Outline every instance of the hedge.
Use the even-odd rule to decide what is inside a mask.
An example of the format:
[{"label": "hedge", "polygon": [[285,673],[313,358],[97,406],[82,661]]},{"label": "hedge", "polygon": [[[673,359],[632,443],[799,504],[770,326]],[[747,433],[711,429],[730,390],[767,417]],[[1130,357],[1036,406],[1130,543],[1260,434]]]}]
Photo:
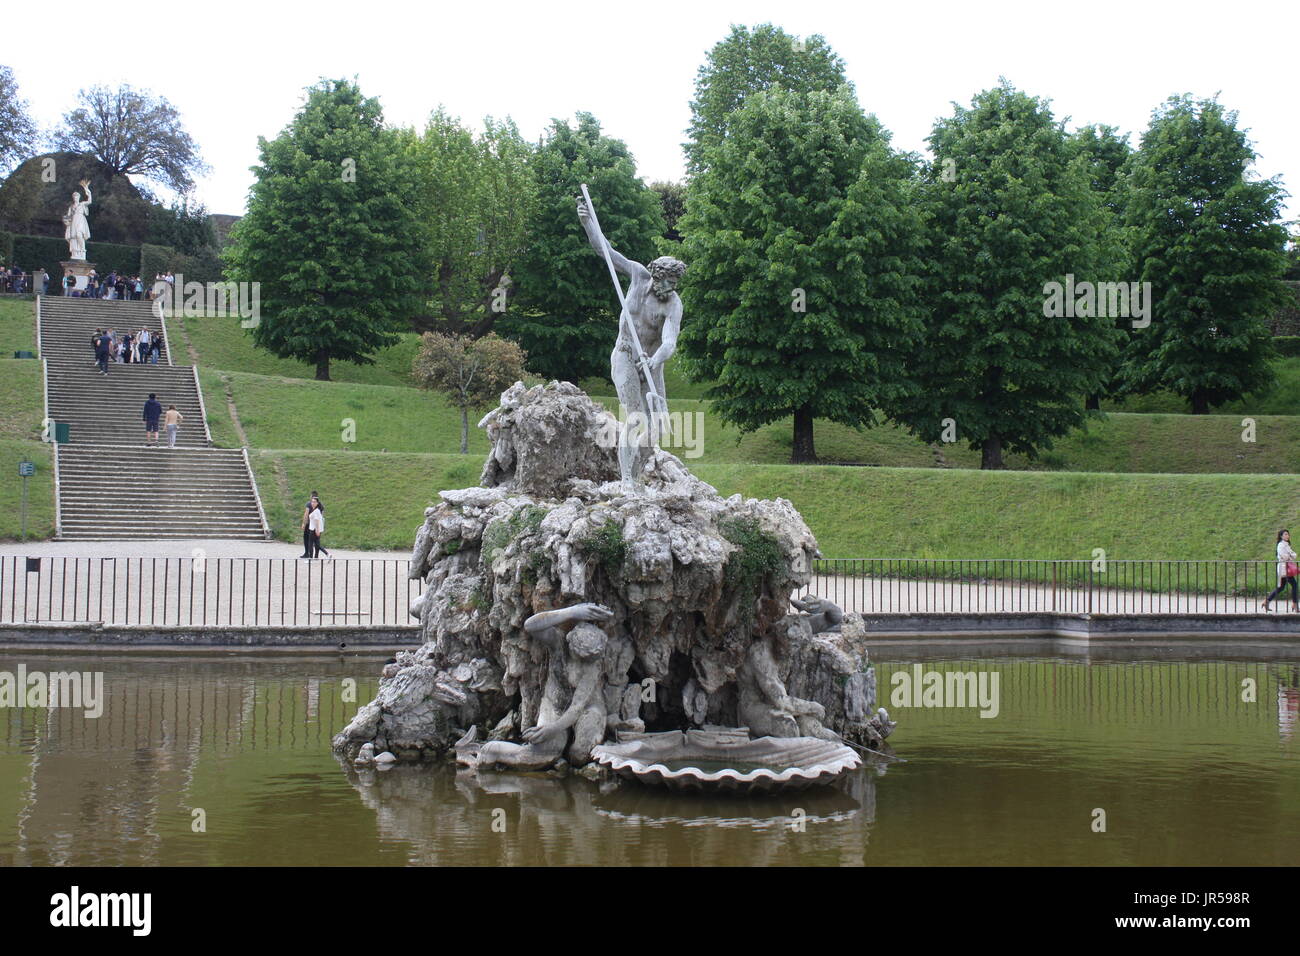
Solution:
[{"label": "hedge", "polygon": [[[168,271],[182,273],[187,281],[212,282],[222,280],[220,261],[210,256],[185,256],[167,247],[148,244],[137,246],[92,241],[87,244],[87,257],[101,277],[114,271],[140,275],[148,287],[154,275]],[[60,263],[68,258],[67,241],[59,237],[19,235],[0,232],[0,260],[8,266],[16,264],[28,273],[44,268],[50,275],[55,289],[62,274]]]},{"label": "hedge", "polygon": [[1273,337],[1272,341],[1279,355],[1285,357],[1300,357],[1300,336],[1292,335],[1278,336]]}]

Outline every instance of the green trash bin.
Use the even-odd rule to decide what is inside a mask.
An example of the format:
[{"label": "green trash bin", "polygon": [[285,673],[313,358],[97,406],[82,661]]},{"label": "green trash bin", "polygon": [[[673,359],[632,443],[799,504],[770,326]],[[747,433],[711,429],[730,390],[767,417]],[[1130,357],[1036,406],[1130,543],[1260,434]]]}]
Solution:
[{"label": "green trash bin", "polygon": [[70,437],[70,424],[66,423],[56,422],[54,426],[55,440],[57,444],[65,444],[69,443]]}]

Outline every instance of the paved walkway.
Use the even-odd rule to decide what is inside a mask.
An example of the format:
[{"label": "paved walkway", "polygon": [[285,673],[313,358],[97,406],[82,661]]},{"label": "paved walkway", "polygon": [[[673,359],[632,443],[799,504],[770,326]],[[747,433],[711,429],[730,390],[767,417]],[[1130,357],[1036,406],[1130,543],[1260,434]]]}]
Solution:
[{"label": "paved walkway", "polygon": [[[37,541],[24,544],[19,542],[0,542],[0,555],[77,557],[84,558],[121,557],[144,558],[191,558],[196,548],[209,558],[298,558],[302,552],[301,543],[293,544],[280,541],[257,541],[230,539],[198,539],[194,540]],[[367,551],[331,549],[331,555],[336,558],[410,559],[412,550],[392,551]]]},{"label": "paved walkway", "polygon": [[[837,603],[846,611],[865,613],[983,613],[1050,612],[1081,614],[1261,614],[1260,605],[1266,592],[1253,595],[1229,594],[1196,594],[1183,592],[1109,588],[1055,587],[1028,582],[998,582],[972,583],[943,580],[924,581],[840,576],[817,576],[807,590]],[[1290,614],[1288,603],[1278,600],[1273,613]]]}]

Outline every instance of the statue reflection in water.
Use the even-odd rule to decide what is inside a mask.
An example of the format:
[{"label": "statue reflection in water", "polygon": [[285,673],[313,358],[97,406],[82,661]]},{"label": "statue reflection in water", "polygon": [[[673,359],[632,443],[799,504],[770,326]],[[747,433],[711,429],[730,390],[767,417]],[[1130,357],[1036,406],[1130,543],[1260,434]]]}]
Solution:
[{"label": "statue reflection in water", "polygon": [[620,780],[591,781],[575,774],[492,772],[419,764],[360,770],[341,757],[340,766],[366,806],[375,811],[380,836],[387,842],[408,846],[408,862],[419,865],[717,865],[744,859],[748,865],[774,865],[815,861],[858,866],[868,862],[867,848],[876,813],[876,779],[886,771],[883,761],[844,776],[836,785],[777,795],[686,794]]}]

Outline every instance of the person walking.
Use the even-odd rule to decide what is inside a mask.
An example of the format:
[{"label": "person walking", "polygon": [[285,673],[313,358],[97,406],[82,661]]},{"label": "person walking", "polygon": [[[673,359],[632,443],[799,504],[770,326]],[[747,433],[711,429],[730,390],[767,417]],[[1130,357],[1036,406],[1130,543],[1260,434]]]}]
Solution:
[{"label": "person walking", "polygon": [[185,417],[177,410],[174,405],[169,405],[165,415],[165,421],[168,438],[168,448],[175,448],[178,430]]},{"label": "person walking", "polygon": [[316,531],[314,542],[315,549],[317,556],[323,554],[327,557],[331,557],[330,552],[324,548],[321,542],[321,537],[325,530],[324,507],[317,494],[313,491],[312,496],[311,504],[319,515],[319,526]]},{"label": "person walking", "polygon": [[1279,583],[1275,590],[1266,597],[1261,608],[1266,612],[1270,610],[1269,605],[1289,584],[1291,590],[1292,611],[1300,612],[1300,585],[1296,582],[1300,572],[1297,555],[1291,545],[1289,531],[1283,528],[1278,534],[1276,550],[1277,563],[1276,572]]},{"label": "person walking", "polygon": [[312,491],[311,496],[307,504],[305,505],[301,521],[301,528],[303,535],[303,542],[304,552],[301,558],[311,558],[313,555],[313,533],[310,527],[310,517],[313,509],[312,505],[312,501],[316,500],[316,492]]},{"label": "person walking", "polygon": [[321,546],[321,538],[325,528],[323,510],[314,498],[309,508],[308,526],[312,537],[310,558],[318,558],[322,552],[328,555]]},{"label": "person walking", "polygon": [[110,337],[106,334],[102,334],[95,339],[96,351],[96,364],[103,375],[108,376],[107,368],[110,352]]},{"label": "person walking", "polygon": [[151,348],[150,363],[157,365],[159,360],[161,349],[163,345],[163,336],[161,331],[156,331],[151,334]]},{"label": "person walking", "polygon": [[92,354],[94,357],[94,363],[98,365],[99,340],[104,334],[104,330],[98,327],[91,337],[90,342],[92,349]]},{"label": "person walking", "polygon": [[151,445],[156,448],[158,444],[159,420],[163,411],[161,403],[157,401],[155,393],[150,393],[143,409],[143,419],[145,423],[146,437],[146,446]]}]

